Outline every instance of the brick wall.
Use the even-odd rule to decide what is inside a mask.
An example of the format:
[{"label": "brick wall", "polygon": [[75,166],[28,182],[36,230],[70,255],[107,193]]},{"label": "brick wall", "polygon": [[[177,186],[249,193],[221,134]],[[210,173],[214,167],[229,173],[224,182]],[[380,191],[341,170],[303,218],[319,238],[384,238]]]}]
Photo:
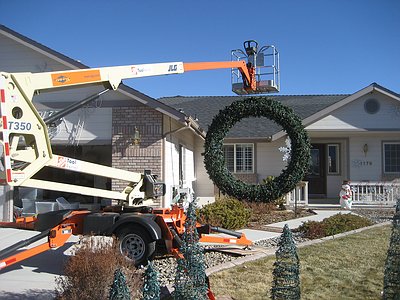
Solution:
[{"label": "brick wall", "polygon": [[[116,168],[142,173],[144,169],[150,169],[152,173],[158,175],[160,180],[162,180],[162,114],[146,106],[137,106],[133,107],[114,107],[112,115],[112,166]],[[135,127],[139,130],[141,138],[140,145],[133,145],[132,140],[134,133]],[[113,190],[120,191],[126,186],[123,181],[113,180],[112,185]]]}]

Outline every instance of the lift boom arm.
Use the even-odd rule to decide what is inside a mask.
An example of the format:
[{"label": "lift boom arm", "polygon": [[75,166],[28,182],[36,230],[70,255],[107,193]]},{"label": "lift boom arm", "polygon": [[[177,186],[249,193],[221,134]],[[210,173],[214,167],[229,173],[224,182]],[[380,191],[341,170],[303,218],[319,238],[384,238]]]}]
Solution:
[{"label": "lift boom arm", "polygon": [[[116,199],[128,202],[128,207],[140,203],[141,199],[151,198],[163,195],[164,191],[163,187],[154,181],[149,174],[145,175],[116,169],[53,154],[47,130],[48,120],[43,120],[34,106],[32,102],[35,92],[43,92],[57,89],[96,84],[103,84],[108,89],[116,90],[123,79],[184,73],[186,71],[236,68],[242,73],[244,89],[252,90],[256,88],[253,67],[247,66],[245,61],[184,63],[182,62],[174,62],[110,67],[37,73],[0,73],[0,109],[1,113],[0,130],[3,134],[0,147],[2,151],[0,155],[3,166],[0,170],[0,184],[4,184],[76,193],[86,195]],[[93,188],[42,180],[33,179],[34,175],[45,167],[56,168],[99,176],[106,174],[108,178],[123,180],[130,182],[122,192],[109,191],[104,189]],[[144,192],[142,186],[146,183],[142,180],[147,180],[148,186],[154,186],[154,190],[146,188]]]},{"label": "lift boom arm", "polygon": [[32,99],[35,91],[40,91],[57,88],[100,83],[108,84],[115,91],[123,79],[128,79],[163,75],[178,74],[189,71],[200,70],[207,70],[229,68],[235,68],[239,69],[245,79],[245,87],[251,89],[251,83],[255,83],[255,79],[250,76],[252,72],[246,65],[246,61],[229,61],[225,62],[199,62],[191,63],[175,62],[148,64],[132,65],[76,70],[36,73],[16,73],[10,74],[28,99]]}]

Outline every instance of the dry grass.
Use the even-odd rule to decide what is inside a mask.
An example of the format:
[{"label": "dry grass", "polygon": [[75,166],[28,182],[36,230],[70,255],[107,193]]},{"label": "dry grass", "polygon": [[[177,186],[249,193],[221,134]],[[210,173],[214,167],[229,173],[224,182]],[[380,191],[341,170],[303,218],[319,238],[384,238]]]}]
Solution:
[{"label": "dry grass", "polygon": [[[359,233],[298,249],[301,267],[301,289],[302,299],[381,299],[381,292],[383,288],[383,273],[390,233],[390,225],[366,230]],[[276,257],[269,257],[211,275],[210,280],[213,292],[218,296],[229,295],[234,299],[269,299],[272,280],[273,263]]]}]

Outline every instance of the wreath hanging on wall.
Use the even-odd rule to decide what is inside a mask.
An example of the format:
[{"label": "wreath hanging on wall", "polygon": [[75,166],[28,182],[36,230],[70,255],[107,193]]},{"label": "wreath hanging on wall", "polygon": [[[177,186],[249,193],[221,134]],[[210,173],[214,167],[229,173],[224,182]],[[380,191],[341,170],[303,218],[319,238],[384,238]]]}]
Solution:
[{"label": "wreath hanging on wall", "polygon": [[[286,194],[295,188],[298,182],[302,180],[305,174],[308,169],[310,157],[310,145],[308,136],[303,126],[300,118],[296,115],[292,109],[278,102],[266,97],[251,97],[240,101],[236,101],[219,112],[214,118],[208,130],[205,141],[205,152],[204,154],[205,166],[210,178],[218,187],[222,192],[241,200],[245,200],[263,202],[270,202]],[[234,177],[232,173],[227,169],[224,158],[223,147],[223,142],[226,135],[233,126],[242,119],[249,117],[266,117],[280,125],[286,132],[290,138],[291,142],[291,150],[290,161],[278,177],[263,184],[248,184]]]}]

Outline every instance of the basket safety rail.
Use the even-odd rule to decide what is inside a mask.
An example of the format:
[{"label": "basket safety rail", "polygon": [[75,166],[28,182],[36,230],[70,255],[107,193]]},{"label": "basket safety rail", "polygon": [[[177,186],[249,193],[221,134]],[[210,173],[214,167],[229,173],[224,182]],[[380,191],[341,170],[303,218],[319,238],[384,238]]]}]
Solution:
[{"label": "basket safety rail", "polygon": [[238,69],[232,69],[231,73],[232,91],[239,95],[265,93],[272,93],[279,92],[280,88],[280,76],[279,57],[279,53],[275,46],[272,45],[259,47],[257,42],[253,40],[243,42],[245,51],[238,49],[231,51],[231,60],[234,61],[248,60],[247,66],[254,68],[254,75],[256,84],[256,88],[253,90],[243,88],[243,82],[244,80],[242,72]]}]

